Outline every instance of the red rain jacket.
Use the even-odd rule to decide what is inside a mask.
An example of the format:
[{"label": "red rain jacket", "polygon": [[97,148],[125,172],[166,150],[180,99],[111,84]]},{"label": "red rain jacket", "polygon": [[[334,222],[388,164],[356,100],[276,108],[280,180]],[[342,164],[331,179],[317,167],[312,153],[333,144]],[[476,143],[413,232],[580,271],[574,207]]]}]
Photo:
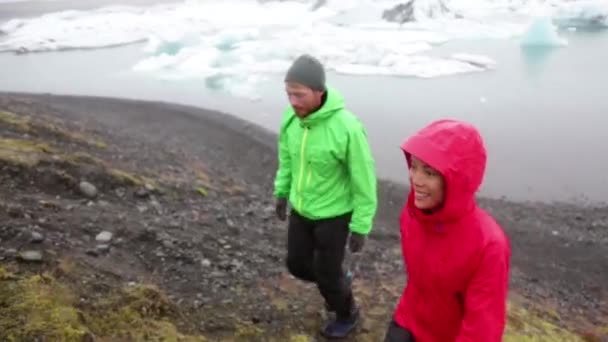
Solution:
[{"label": "red rain jacket", "polygon": [[493,218],[475,203],[475,194],[482,182],[486,165],[486,151],[481,136],[472,125],[452,120],[440,120],[429,125],[405,141],[401,147],[410,166],[410,154],[415,156],[440,172],[445,180],[446,197],[442,209],[427,216],[414,206],[414,194],[411,190],[400,218],[402,249],[408,277],[407,284],[396,310],[394,318],[398,325],[407,328],[418,342],[490,342],[501,341],[506,323],[506,308],[511,251],[508,238]]}]

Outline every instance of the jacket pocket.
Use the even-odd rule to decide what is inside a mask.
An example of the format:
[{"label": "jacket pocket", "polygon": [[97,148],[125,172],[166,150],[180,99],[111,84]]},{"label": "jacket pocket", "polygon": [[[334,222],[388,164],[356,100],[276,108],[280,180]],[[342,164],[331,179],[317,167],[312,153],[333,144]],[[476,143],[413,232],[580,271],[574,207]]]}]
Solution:
[{"label": "jacket pocket", "polygon": [[317,178],[324,179],[329,178],[332,174],[336,172],[336,164],[333,162],[332,157],[329,153],[321,153],[316,151],[311,154],[309,161],[309,166],[311,173],[312,178],[317,179]]}]

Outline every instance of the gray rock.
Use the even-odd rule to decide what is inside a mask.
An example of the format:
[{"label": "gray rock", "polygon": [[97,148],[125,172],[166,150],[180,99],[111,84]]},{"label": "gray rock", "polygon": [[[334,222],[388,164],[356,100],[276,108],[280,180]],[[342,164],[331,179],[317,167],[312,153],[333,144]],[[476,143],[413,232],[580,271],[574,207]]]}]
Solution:
[{"label": "gray rock", "polygon": [[106,244],[100,244],[96,246],[96,250],[100,252],[108,252],[110,249],[110,245]]},{"label": "gray rock", "polygon": [[156,210],[157,214],[162,215],[163,213],[163,209],[161,205],[156,199],[152,199],[150,202],[150,203],[155,210]]},{"label": "gray rock", "polygon": [[111,232],[107,231],[103,231],[96,236],[96,241],[99,242],[103,243],[107,243],[111,241],[113,235]]},{"label": "gray rock", "polygon": [[88,182],[84,181],[81,181],[79,185],[79,189],[81,193],[85,196],[89,198],[94,198],[97,196],[98,192],[97,188],[92,184]]},{"label": "gray rock", "polygon": [[32,232],[31,235],[31,242],[34,243],[40,243],[44,241],[44,236],[40,233],[36,232]]},{"label": "gray rock", "polygon": [[234,259],[231,261],[231,265],[236,269],[239,269],[243,267],[244,265],[243,263],[238,260]]},{"label": "gray rock", "polygon": [[201,266],[206,267],[210,267],[211,265],[211,261],[207,259],[203,259],[202,261],[201,259]]},{"label": "gray rock", "polygon": [[126,192],[127,191],[123,188],[118,188],[115,190],[115,194],[119,197],[123,198],[125,196]]},{"label": "gray rock", "polygon": [[163,239],[162,244],[165,248],[170,249],[174,247],[174,244],[172,240],[164,240]]},{"label": "gray rock", "polygon": [[43,258],[42,252],[33,250],[27,250],[29,251],[24,251],[19,254],[19,258],[22,260],[30,262],[40,262],[44,259]]},{"label": "gray rock", "polygon": [[146,198],[150,196],[150,192],[147,188],[143,187],[142,187],[138,189],[137,189],[134,194],[137,198]]}]

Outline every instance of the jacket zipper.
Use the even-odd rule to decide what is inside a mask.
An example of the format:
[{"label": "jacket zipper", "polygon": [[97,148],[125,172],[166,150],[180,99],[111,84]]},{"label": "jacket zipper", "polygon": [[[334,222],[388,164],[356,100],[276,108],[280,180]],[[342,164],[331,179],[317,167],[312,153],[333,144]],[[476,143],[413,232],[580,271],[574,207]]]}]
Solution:
[{"label": "jacket zipper", "polygon": [[[299,196],[298,203],[298,210],[302,210],[303,195],[302,194],[302,184],[304,173],[306,167],[305,160],[305,149],[309,128],[305,128],[304,133],[302,139],[300,155],[300,172],[298,182],[298,192]],[[310,180],[310,173],[308,177],[308,183]]]}]

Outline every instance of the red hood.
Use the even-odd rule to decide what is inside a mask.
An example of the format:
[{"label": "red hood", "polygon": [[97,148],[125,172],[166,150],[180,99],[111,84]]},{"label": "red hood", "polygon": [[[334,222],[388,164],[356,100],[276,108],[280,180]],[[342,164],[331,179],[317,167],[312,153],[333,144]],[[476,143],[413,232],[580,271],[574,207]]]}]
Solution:
[{"label": "red hood", "polygon": [[401,146],[405,154],[409,169],[411,165],[410,155],[414,155],[437,170],[443,175],[445,182],[446,195],[444,205],[440,211],[427,216],[414,206],[414,193],[411,188],[408,198],[408,208],[416,217],[425,221],[430,220],[439,223],[458,219],[475,208],[475,194],[482,183],[485,171],[487,156],[483,140],[476,128],[469,124],[460,121],[444,119],[433,122],[406,140]]}]

